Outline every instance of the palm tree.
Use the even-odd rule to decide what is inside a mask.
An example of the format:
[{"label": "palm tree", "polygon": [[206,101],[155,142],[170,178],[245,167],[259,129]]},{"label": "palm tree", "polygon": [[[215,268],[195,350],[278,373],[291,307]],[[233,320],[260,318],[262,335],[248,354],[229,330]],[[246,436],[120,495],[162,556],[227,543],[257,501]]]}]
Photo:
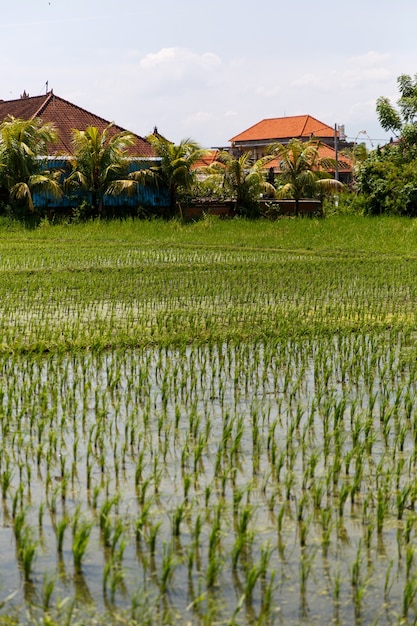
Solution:
[{"label": "palm tree", "polygon": [[91,126],[84,130],[73,130],[73,141],[74,155],[71,159],[72,171],[65,184],[69,188],[79,186],[91,195],[92,206],[99,215],[103,213],[103,199],[106,194],[111,195],[126,192],[133,192],[137,187],[137,181],[128,177],[128,148],[134,144],[135,140],[134,136],[127,131],[116,133],[112,132],[113,124],[109,124],[101,133],[97,127]]},{"label": "palm tree", "polygon": [[193,187],[196,181],[196,164],[208,153],[200,145],[190,138],[184,139],[176,145],[157,133],[148,137],[155,150],[156,155],[160,158],[160,164],[151,170],[156,184],[166,187],[168,191],[170,208],[174,210],[177,208],[182,216],[182,202],[189,200]]},{"label": "palm tree", "polygon": [[240,215],[252,216],[256,215],[258,210],[260,197],[262,193],[274,194],[275,189],[272,184],[265,180],[265,165],[269,159],[263,158],[253,162],[249,152],[243,153],[240,157],[236,157],[225,151],[219,153],[215,162],[205,170],[210,174],[210,178],[217,181],[225,196],[233,199],[236,205],[236,210]]},{"label": "palm tree", "polygon": [[55,198],[62,197],[62,189],[59,182],[60,172],[48,170],[45,166],[45,160],[40,157],[47,157],[49,144],[53,144],[57,138],[57,134],[53,125],[49,123],[43,123],[39,118],[25,120],[9,116],[0,124],[0,186],[5,194],[8,201],[22,203],[27,206],[33,211],[33,191],[44,191]]},{"label": "palm tree", "polygon": [[336,167],[336,163],[334,159],[320,157],[319,153],[320,143],[314,140],[303,142],[297,139],[292,139],[286,144],[273,144],[270,148],[271,158],[279,158],[279,174],[278,178],[279,186],[276,193],[277,198],[293,198],[295,202],[295,211],[297,216],[299,211],[299,201],[303,198],[314,197],[317,193],[336,192],[343,189],[343,184],[332,178],[324,170]]}]

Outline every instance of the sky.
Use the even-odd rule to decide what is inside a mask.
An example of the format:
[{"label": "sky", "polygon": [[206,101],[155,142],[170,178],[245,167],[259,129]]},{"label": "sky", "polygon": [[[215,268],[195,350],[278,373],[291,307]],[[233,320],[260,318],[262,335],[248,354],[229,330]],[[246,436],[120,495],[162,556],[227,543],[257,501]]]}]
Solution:
[{"label": "sky", "polygon": [[56,95],[142,136],[151,133],[156,125],[161,134],[176,143],[189,137],[206,147],[228,146],[230,138],[266,118],[308,114],[331,126],[344,125],[348,140],[366,143],[371,148],[385,143],[390,137],[379,125],[375,109],[378,96],[388,96],[395,105],[398,98],[397,78],[400,74],[417,74],[417,41],[415,35],[417,3],[412,0],[351,0],[347,2],[299,0],[265,0],[259,4],[253,0],[118,0],[21,0],[17,3],[2,1],[0,29],[0,99],[18,99],[24,91],[35,97],[52,88]]}]

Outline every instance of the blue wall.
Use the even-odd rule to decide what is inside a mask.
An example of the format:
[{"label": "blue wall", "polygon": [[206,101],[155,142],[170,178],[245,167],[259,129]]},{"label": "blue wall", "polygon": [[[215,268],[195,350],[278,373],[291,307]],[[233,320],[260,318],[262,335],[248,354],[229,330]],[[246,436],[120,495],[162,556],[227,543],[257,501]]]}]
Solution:
[{"label": "blue wall", "polygon": [[[169,205],[169,197],[167,189],[138,183],[137,190],[132,194],[105,195],[103,202],[105,207],[122,208],[153,207],[151,208],[166,207]],[[34,207],[40,209],[44,208],[61,209],[76,207],[80,206],[83,201],[91,202],[91,194],[88,193],[81,189],[75,189],[59,199],[55,199],[49,194],[45,192],[35,192],[33,196]],[[62,170],[62,183],[68,175],[72,172],[69,157],[48,157],[47,161],[44,158],[42,164],[44,169],[57,169]],[[145,169],[158,164],[160,160],[157,158],[151,159],[145,158],[129,159],[129,173]]]}]

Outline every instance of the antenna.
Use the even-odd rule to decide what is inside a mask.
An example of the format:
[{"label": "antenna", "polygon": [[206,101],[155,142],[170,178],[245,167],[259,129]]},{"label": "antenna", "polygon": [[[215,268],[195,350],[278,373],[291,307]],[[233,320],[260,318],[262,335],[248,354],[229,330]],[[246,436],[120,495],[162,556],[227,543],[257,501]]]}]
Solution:
[{"label": "antenna", "polygon": [[49,81],[46,81],[46,95],[48,92],[48,87]]}]

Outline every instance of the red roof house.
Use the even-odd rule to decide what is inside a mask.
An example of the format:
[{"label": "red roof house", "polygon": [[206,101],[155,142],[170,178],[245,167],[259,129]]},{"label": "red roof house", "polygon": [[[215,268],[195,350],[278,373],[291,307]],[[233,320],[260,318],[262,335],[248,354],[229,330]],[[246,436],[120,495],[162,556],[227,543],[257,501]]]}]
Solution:
[{"label": "red roof house", "polygon": [[303,141],[307,141],[313,137],[325,143],[329,144],[334,142],[335,129],[309,115],[299,115],[287,117],[265,119],[252,126],[246,130],[231,138],[232,147],[243,151],[254,150],[263,154],[257,154],[255,158],[259,158],[265,153],[265,148],[272,143],[287,143],[290,139],[297,138]]},{"label": "red roof house", "polygon": [[[349,156],[338,154],[338,173],[342,181],[346,181],[350,180],[353,166],[353,163]],[[318,156],[320,160],[324,160],[335,161],[335,152],[333,148],[322,143],[318,145]],[[268,161],[267,168],[272,168],[275,173],[280,173],[280,161],[277,157],[272,160]],[[333,175],[335,174],[335,167],[331,166],[325,168],[327,172]]]},{"label": "red roof house", "polygon": [[[0,122],[10,115],[16,118],[27,119],[41,118],[43,122],[53,122],[59,136],[59,141],[50,148],[51,156],[60,153],[72,154],[72,129],[83,130],[90,126],[97,127],[101,133],[109,126],[110,122],[66,100],[55,95],[52,90],[44,95],[31,97],[24,93],[20,99],[10,100],[0,100]],[[132,133],[136,139],[136,143],[129,150],[132,156],[147,157],[155,156],[154,149],[146,139]],[[113,125],[110,132],[115,134],[127,130],[117,125]]]},{"label": "red roof house", "polygon": [[[335,148],[335,128],[324,123],[309,115],[300,115],[296,116],[264,119],[230,139],[232,152],[237,155],[251,151],[254,161],[268,154],[268,149],[271,144],[276,143],[286,144],[292,139],[298,139],[303,142],[314,138],[320,144],[319,156],[335,160],[336,155]],[[338,153],[338,171],[344,174],[343,178],[347,181],[351,172],[351,162],[347,157],[343,157],[342,162]],[[339,150],[349,146],[341,137],[340,129],[336,129],[336,138]],[[278,171],[278,163],[272,162],[269,166]]]}]

